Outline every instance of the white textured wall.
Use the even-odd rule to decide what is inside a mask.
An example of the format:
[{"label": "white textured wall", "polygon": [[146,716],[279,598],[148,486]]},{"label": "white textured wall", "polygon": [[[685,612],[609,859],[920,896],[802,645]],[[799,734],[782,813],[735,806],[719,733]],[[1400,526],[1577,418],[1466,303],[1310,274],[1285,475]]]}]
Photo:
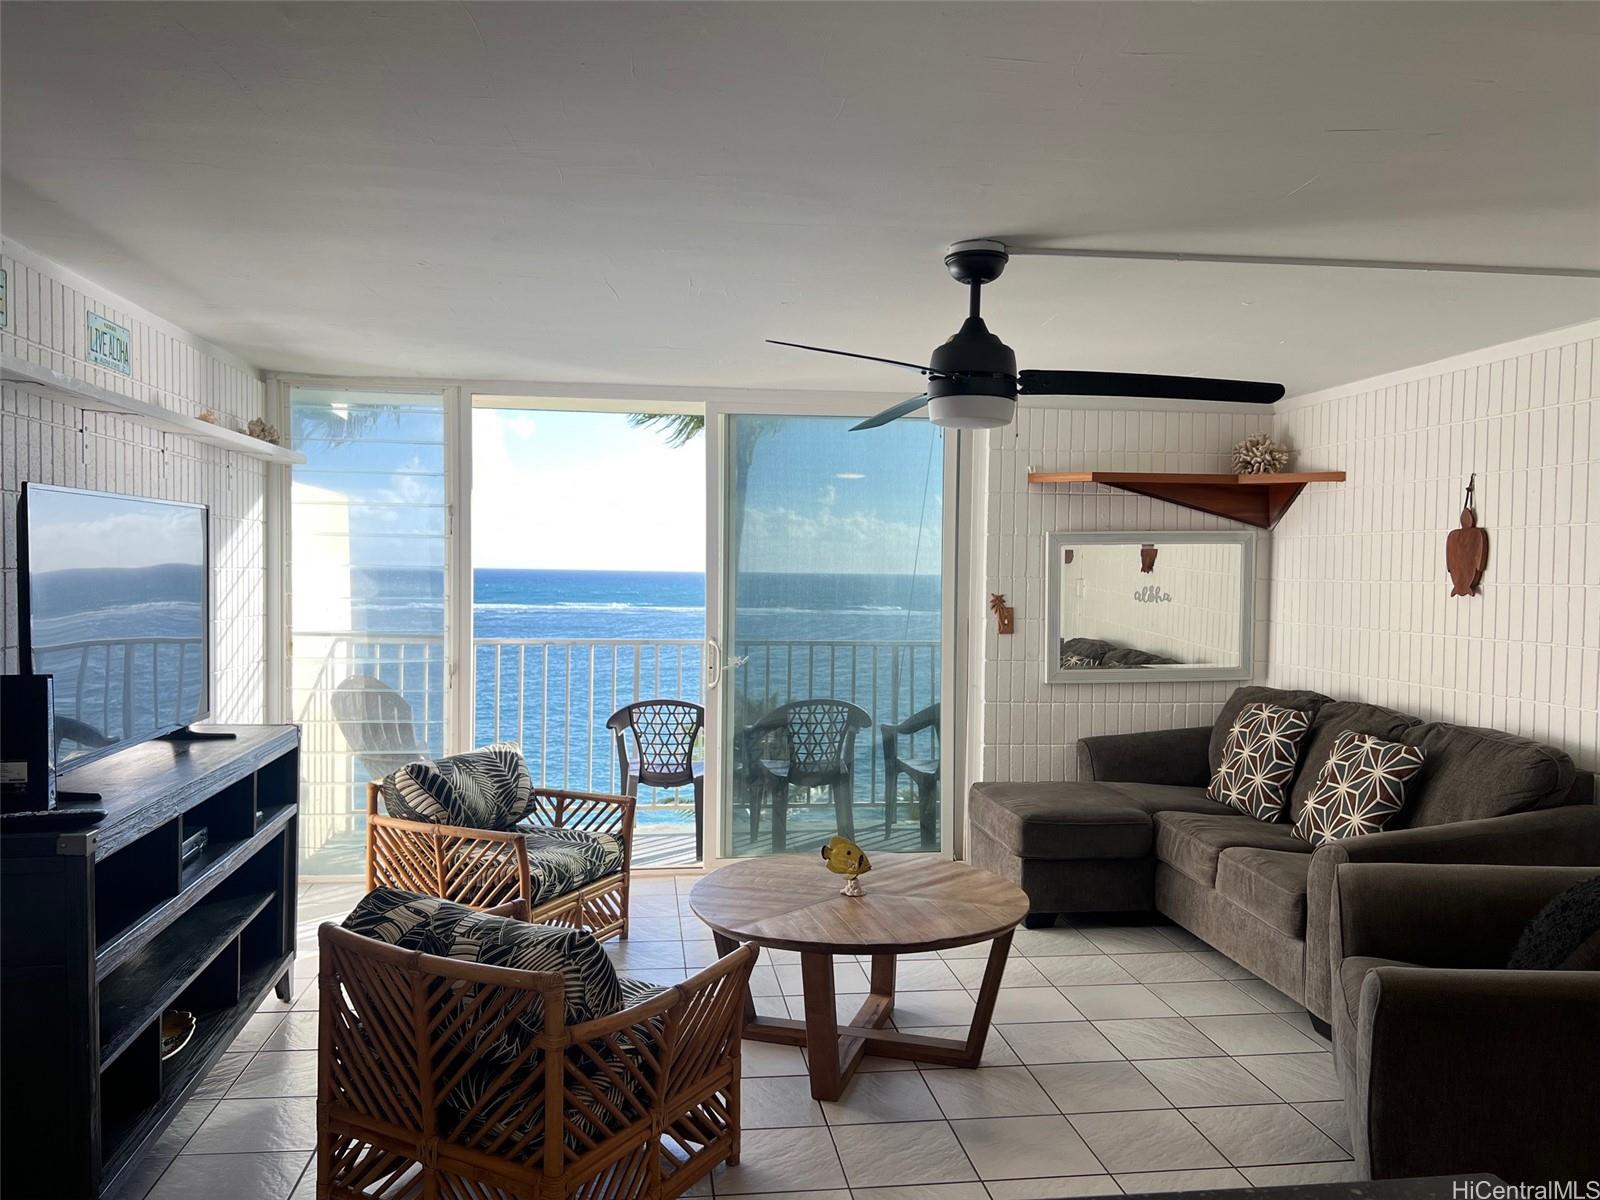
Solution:
[{"label": "white textured wall", "polygon": [[[1583,327],[1280,403],[1276,425],[1307,468],[1344,468],[1350,477],[1344,485],[1312,487],[1276,527],[1272,576],[1271,682],[1376,702],[1429,717],[1500,728],[1564,747],[1585,768],[1600,768],[1600,393],[1600,321]],[[1452,598],[1443,559],[1446,534],[1458,524],[1464,485],[1475,471],[1478,521],[1489,533],[1490,550],[1480,598]]]},{"label": "white textured wall", "polygon": [[[217,720],[261,722],[264,711],[265,594],[264,541],[267,466],[261,461],[156,430],[115,414],[82,410],[27,385],[0,384],[0,572],[3,576],[3,670],[18,671],[16,511],[21,482],[31,481],[209,504],[214,607],[213,705]],[[0,349],[143,400],[160,403],[192,415],[207,407],[245,421],[264,412],[264,389],[257,372],[84,281],[6,243],[0,258],[7,275],[8,324],[0,331]],[[129,328],[132,335],[132,378],[89,365],[84,358],[87,311],[97,312]]]},{"label": "white textured wall", "polygon": [[[1271,429],[1270,415],[1188,411],[1091,410],[1024,405],[1012,426],[988,434],[983,560],[984,591],[1004,593],[1016,608],[1016,634],[998,636],[992,616],[983,612],[981,696],[975,699],[982,722],[980,756],[972,778],[988,780],[1054,780],[1076,778],[1076,742],[1079,737],[1209,723],[1237,684],[1230,682],[1172,683],[1044,683],[1045,623],[1045,533],[1057,530],[1238,530],[1238,524],[1099,485],[1028,485],[1029,468],[1170,471],[1224,471],[1232,445],[1249,433]],[[1268,643],[1265,615],[1270,546],[1264,538],[1257,551],[1255,670],[1262,677]]]}]

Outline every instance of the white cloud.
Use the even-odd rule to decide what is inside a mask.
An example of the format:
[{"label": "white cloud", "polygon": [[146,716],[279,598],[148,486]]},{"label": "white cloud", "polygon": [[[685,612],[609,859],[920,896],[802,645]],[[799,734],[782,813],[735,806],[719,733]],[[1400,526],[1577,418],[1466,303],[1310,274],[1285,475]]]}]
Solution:
[{"label": "white cloud", "polygon": [[864,513],[842,515],[826,510],[806,514],[791,509],[749,509],[743,524],[740,570],[754,572],[788,572],[854,574],[934,574],[939,569],[939,528],[886,520]]},{"label": "white cloud", "polygon": [[123,512],[111,512],[104,506],[91,510],[76,502],[57,522],[40,513],[30,516],[29,562],[34,573],[77,567],[136,568],[180,562],[199,563],[202,521],[194,510],[167,506],[134,507],[131,501]]},{"label": "white cloud", "polygon": [[[506,414],[493,421],[480,421],[475,428],[473,475],[473,559],[475,567],[702,572],[705,561],[705,460],[701,441],[680,449],[667,448],[656,435],[620,437],[612,445],[600,440],[584,445],[581,453],[558,453],[494,435]],[[541,435],[537,420],[516,413],[511,421],[528,426],[523,435],[536,443]]]}]

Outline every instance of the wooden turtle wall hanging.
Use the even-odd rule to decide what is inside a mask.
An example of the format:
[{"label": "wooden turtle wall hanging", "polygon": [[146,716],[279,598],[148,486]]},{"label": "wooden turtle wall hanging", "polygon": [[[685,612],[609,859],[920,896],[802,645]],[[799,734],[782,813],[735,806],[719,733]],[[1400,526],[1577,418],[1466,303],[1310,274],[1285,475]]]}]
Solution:
[{"label": "wooden turtle wall hanging", "polygon": [[1486,531],[1478,526],[1473,504],[1475,484],[1475,474],[1469,478],[1460,519],[1460,527],[1451,531],[1446,538],[1446,565],[1452,581],[1451,597],[1479,595],[1479,584],[1487,562],[1489,541]]}]

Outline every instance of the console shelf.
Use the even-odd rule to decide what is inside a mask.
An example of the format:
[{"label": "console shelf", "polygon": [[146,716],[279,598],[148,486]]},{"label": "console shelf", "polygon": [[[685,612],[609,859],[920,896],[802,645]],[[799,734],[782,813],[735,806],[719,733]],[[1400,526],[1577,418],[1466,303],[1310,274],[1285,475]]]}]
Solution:
[{"label": "console shelf", "polygon": [[100,989],[101,1070],[105,1069],[129,1046],[141,1029],[160,1018],[163,1012],[204,971],[233,949],[241,931],[274,900],[273,893],[262,893],[199,905],[167,928],[136,957],[107,980]]},{"label": "console shelf", "polygon": [[[7,953],[0,965],[0,1028],[7,1068],[0,1080],[0,1104],[8,1115],[0,1132],[0,1191],[9,1197],[94,1198],[115,1192],[140,1155],[164,1129],[271,990],[290,998],[296,934],[298,731],[290,726],[210,727],[236,736],[226,740],[146,742],[59,775],[62,792],[97,793],[104,819],[46,831],[10,832],[0,842],[0,930]],[[166,1060],[161,1057],[161,1017],[173,1008],[194,1014],[196,1027],[189,1043]],[[206,847],[184,864],[183,840],[205,827]],[[91,806],[65,801],[62,812]]]},{"label": "console shelf", "polygon": [[1077,484],[1102,484],[1261,528],[1272,529],[1309,483],[1346,481],[1344,471],[1323,471],[1248,475],[1234,474],[1092,471],[1030,471],[1028,483],[1038,485]]}]

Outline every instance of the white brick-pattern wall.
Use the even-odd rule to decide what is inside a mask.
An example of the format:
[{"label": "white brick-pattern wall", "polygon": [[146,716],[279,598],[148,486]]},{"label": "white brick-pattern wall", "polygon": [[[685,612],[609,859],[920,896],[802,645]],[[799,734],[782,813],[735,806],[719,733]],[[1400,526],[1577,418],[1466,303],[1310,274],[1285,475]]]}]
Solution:
[{"label": "white brick-pattern wall", "polygon": [[[1275,530],[1272,573],[1270,682],[1372,701],[1432,718],[1504,729],[1565,748],[1586,769],[1600,765],[1600,321],[1560,333],[1281,403],[1275,425],[1305,468],[1345,469],[1348,483],[1310,488]],[[1464,486],[1475,471],[1478,522],[1488,532],[1491,548],[1479,598],[1452,598],[1445,566],[1445,535],[1458,525]]]},{"label": "white brick-pattern wall", "polygon": [[[984,524],[984,592],[1003,592],[1016,609],[1016,633],[1000,637],[991,614],[983,613],[983,661],[980,700],[982,727],[981,759],[972,777],[985,780],[1063,780],[1076,778],[1076,743],[1079,737],[1204,724],[1211,722],[1237,683],[1051,684],[1044,682],[1045,596],[1045,534],[1057,530],[1236,530],[1243,525],[1099,485],[1028,485],[1030,470],[1226,471],[1232,445],[1250,433],[1272,429],[1272,415],[1204,411],[1107,410],[1023,405],[1009,428],[989,432]],[[1266,605],[1271,539],[1261,538],[1257,551],[1255,672],[1265,677],[1267,648]]]},{"label": "white brick-pattern wall", "polygon": [[[9,673],[18,671],[16,506],[23,480],[209,504],[213,569],[213,708],[217,720],[259,723],[264,715],[266,463],[159,430],[115,414],[81,409],[25,384],[0,384],[0,567],[4,605],[0,668]],[[7,324],[0,331],[0,349],[125,394],[195,415],[207,406],[242,423],[264,414],[265,389],[257,371],[6,242],[0,256],[6,275]],[[88,364],[85,354],[87,312],[100,313],[131,330],[132,378]]]}]

